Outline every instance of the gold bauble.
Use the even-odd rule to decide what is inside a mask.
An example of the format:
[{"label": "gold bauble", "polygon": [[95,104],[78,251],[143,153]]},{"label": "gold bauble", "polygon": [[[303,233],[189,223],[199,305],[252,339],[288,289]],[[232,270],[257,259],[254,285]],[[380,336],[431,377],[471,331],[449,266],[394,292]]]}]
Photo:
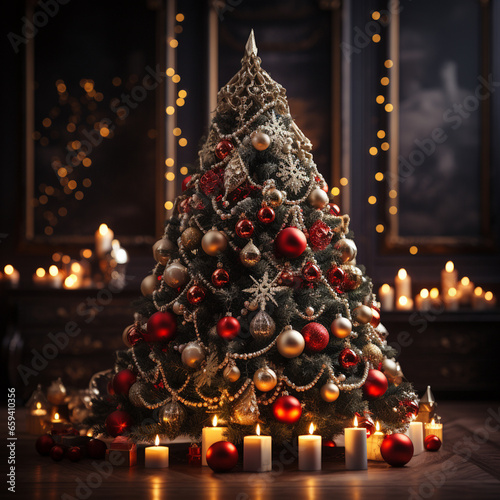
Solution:
[{"label": "gold bauble", "polygon": [[183,349],[181,357],[183,364],[190,368],[198,368],[205,359],[205,352],[203,348],[196,342],[190,342]]},{"label": "gold bauble", "polygon": [[345,264],[355,259],[357,252],[357,248],[353,240],[345,238],[341,238],[334,246],[340,253],[340,257],[343,263]]},{"label": "gold bauble", "polygon": [[334,383],[330,381],[321,387],[320,392],[322,399],[327,402],[332,402],[336,401],[340,394],[340,390],[338,386]]},{"label": "gold bauble", "polygon": [[177,301],[173,304],[172,308],[173,312],[177,315],[181,315],[183,314],[185,310],[185,306],[181,303]]},{"label": "gold bauble", "polygon": [[251,134],[250,138],[251,138],[252,145],[255,149],[259,151],[263,151],[267,149],[269,146],[271,141],[269,135],[263,132],[259,131],[255,131]]},{"label": "gold bauble", "polygon": [[235,364],[233,365],[228,364],[225,368],[223,372],[223,376],[225,380],[232,383],[233,382],[235,382],[240,379],[241,373],[239,369]]},{"label": "gold bauble", "polygon": [[158,282],[157,277],[153,274],[147,276],[142,280],[140,288],[141,288],[141,293],[145,296],[151,295],[154,291]]},{"label": "gold bauble", "polygon": [[127,348],[128,348],[132,347],[132,343],[131,345],[128,339],[128,335],[129,331],[135,325],[129,325],[123,330],[122,337],[123,342]]},{"label": "gold bauble", "polygon": [[276,208],[280,206],[283,202],[283,196],[281,191],[275,188],[270,188],[266,193],[264,197],[264,198],[268,205],[269,205],[274,208]]},{"label": "gold bauble", "polygon": [[338,338],[342,339],[347,337],[351,334],[352,330],[352,324],[350,320],[344,317],[339,317],[334,320],[331,325],[331,330],[333,335]]},{"label": "gold bauble", "polygon": [[370,343],[363,347],[362,352],[364,358],[369,361],[376,367],[383,361],[384,357],[382,352],[379,347],[374,344]]},{"label": "gold bauble", "polygon": [[357,289],[362,283],[363,279],[363,275],[361,271],[357,266],[351,265],[343,265],[339,267],[344,271],[345,275],[342,285],[343,291],[349,291]]},{"label": "gold bauble", "polygon": [[256,265],[261,259],[261,253],[258,248],[254,245],[252,241],[249,241],[243,248],[240,252],[240,260],[242,264],[246,267],[252,267]]},{"label": "gold bauble", "polygon": [[159,422],[169,426],[180,426],[186,416],[186,412],[179,402],[171,400],[160,409],[159,414]]},{"label": "gold bauble", "polygon": [[254,374],[253,380],[256,388],[263,392],[267,392],[273,389],[277,384],[277,376],[275,372],[271,369],[267,367],[264,367],[257,370]]},{"label": "gold bauble", "polygon": [[258,422],[260,414],[256,396],[254,387],[250,386],[238,399],[234,406],[232,415],[231,416],[231,422],[241,425],[253,425]]},{"label": "gold bauble", "polygon": [[215,230],[209,230],[203,237],[201,243],[204,252],[211,256],[216,256],[222,252],[227,248],[228,242],[226,236],[221,231]]},{"label": "gold bauble", "polygon": [[279,336],[277,342],[277,348],[279,352],[283,357],[288,358],[294,358],[299,356],[303,351],[305,347],[305,340],[302,334],[294,329],[289,329],[282,332]]},{"label": "gold bauble", "polygon": [[153,246],[153,254],[156,261],[162,265],[166,265],[168,262],[172,254],[176,249],[176,245],[167,238],[162,238],[156,242]]},{"label": "gold bauble", "polygon": [[323,190],[319,188],[314,188],[308,197],[309,204],[315,208],[319,209],[323,209],[329,202],[328,194]]},{"label": "gold bauble", "polygon": [[372,309],[369,307],[365,305],[361,305],[357,307],[352,311],[352,316],[353,320],[361,324],[365,324],[369,323],[372,319],[373,315]]},{"label": "gold bauble", "polygon": [[183,286],[189,281],[189,276],[187,268],[178,262],[174,262],[174,263],[170,265],[164,270],[163,277],[167,285],[173,288],[178,288]]},{"label": "gold bauble", "polygon": [[181,236],[181,240],[182,244],[185,248],[189,250],[193,250],[199,247],[203,236],[203,234],[198,228],[193,226],[188,228],[184,230]]},{"label": "gold bauble", "polygon": [[264,311],[259,311],[250,323],[249,329],[251,334],[255,339],[260,340],[266,339],[270,338],[274,334],[276,326],[274,321],[269,314]]},{"label": "gold bauble", "polygon": [[130,402],[136,407],[140,408],[145,407],[143,402],[144,394],[147,390],[147,386],[142,382],[136,381],[129,389],[128,397]]}]

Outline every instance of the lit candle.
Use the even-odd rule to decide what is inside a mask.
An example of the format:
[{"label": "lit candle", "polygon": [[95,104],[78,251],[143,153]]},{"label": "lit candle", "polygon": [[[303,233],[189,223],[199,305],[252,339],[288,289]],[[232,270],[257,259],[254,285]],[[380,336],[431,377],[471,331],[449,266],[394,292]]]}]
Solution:
[{"label": "lit candle", "polygon": [[212,423],[213,427],[204,427],[202,430],[202,465],[207,467],[206,453],[210,446],[215,443],[221,441],[227,441],[223,434],[227,431],[227,427],[217,427],[217,416],[214,416]]},{"label": "lit candle", "polygon": [[155,442],[155,446],[150,446],[145,448],[145,468],[165,468],[169,467],[169,447],[163,446],[159,446],[160,441],[158,435],[156,435]]},{"label": "lit candle", "polygon": [[435,422],[435,419],[431,419],[433,420],[429,423],[425,423],[425,438],[429,435],[436,435],[443,443],[443,424]]},{"label": "lit candle", "polygon": [[457,289],[460,295],[460,303],[463,305],[471,305],[472,298],[474,289],[474,283],[472,283],[468,277],[463,277],[457,285]]},{"label": "lit candle", "polygon": [[397,306],[399,303],[399,299],[404,296],[409,300],[412,296],[411,289],[411,279],[406,270],[403,268],[398,271],[396,278],[395,279],[395,286]]},{"label": "lit candle", "polygon": [[56,265],[50,265],[49,270],[47,278],[50,286],[54,288],[60,288],[62,285],[62,274],[59,269]]},{"label": "lit candle", "polygon": [[441,303],[441,298],[440,300],[439,292],[438,288],[432,288],[429,293],[431,301],[431,305],[436,308],[440,307]]},{"label": "lit candle", "polygon": [[4,278],[12,287],[13,288],[17,288],[19,281],[20,277],[19,272],[11,265],[9,264],[4,267]]},{"label": "lit candle", "polygon": [[[244,471],[257,472],[266,472],[272,470],[272,440],[271,436],[260,436],[260,425],[257,423],[255,436],[244,436],[244,461],[243,465]],[[299,445],[299,464],[300,462],[300,443]]]},{"label": "lit candle", "polygon": [[385,437],[384,433],[380,431],[380,425],[378,421],[376,423],[376,432],[371,435],[371,436],[367,438],[367,458],[370,460],[380,461],[384,461],[382,456],[380,450],[381,445]]},{"label": "lit candle", "polygon": [[47,412],[42,406],[40,402],[36,402],[36,408],[30,411],[27,415],[27,433],[38,435],[44,433],[44,426],[43,421],[47,414]]},{"label": "lit candle", "polygon": [[392,311],[394,308],[394,288],[387,284],[383,284],[379,289],[378,297],[381,304],[381,309],[385,311]]},{"label": "lit candle", "polygon": [[52,428],[52,429],[57,430],[57,431],[66,429],[69,426],[66,422],[61,419],[59,413],[56,412],[53,418],[51,419],[50,424]]},{"label": "lit candle", "polygon": [[406,433],[411,440],[413,444],[414,448],[414,455],[418,455],[424,451],[424,432],[423,423],[414,421],[409,424],[410,425]]},{"label": "lit candle", "polygon": [[430,297],[430,294],[428,289],[425,288],[420,291],[420,294],[415,297],[415,301],[416,309],[422,311],[426,311],[430,309],[432,305],[432,301]]},{"label": "lit candle", "polygon": [[456,288],[458,279],[458,275],[457,271],[454,267],[454,263],[452,261],[448,261],[445,266],[441,273],[441,290],[444,297],[446,297],[450,288]]},{"label": "lit candle", "polygon": [[474,289],[474,293],[472,297],[472,306],[474,310],[483,310],[487,309],[488,305],[488,302],[486,301],[485,294],[482,288],[481,287],[477,287]]},{"label": "lit candle", "polygon": [[97,257],[103,258],[107,252],[111,251],[112,247],[112,243],[114,236],[113,231],[105,224],[101,224],[95,234],[95,245]]},{"label": "lit candle", "polygon": [[367,470],[367,436],[365,427],[357,428],[358,422],[356,416],[354,419],[354,427],[344,429],[345,439],[345,458],[346,468],[352,470]]},{"label": "lit candle", "polygon": [[309,429],[309,435],[301,435],[298,439],[298,452],[299,470],[321,470],[321,459],[322,455],[321,450],[321,436],[314,435],[314,426],[311,422]]},{"label": "lit candle", "polygon": [[459,296],[456,288],[452,287],[450,289],[449,287],[447,294],[444,299],[445,306],[446,310],[453,311],[458,311],[459,309]]},{"label": "lit candle", "polygon": [[484,298],[486,302],[487,308],[494,308],[496,304],[496,299],[492,292],[491,291],[487,291],[484,295]]},{"label": "lit candle", "polygon": [[69,276],[65,278],[64,283],[64,288],[69,289],[74,289],[79,288],[81,282],[77,275],[73,274],[70,274]]},{"label": "lit candle", "polygon": [[397,309],[400,310],[412,310],[413,308],[413,301],[412,299],[405,296],[401,296],[398,298],[397,305]]},{"label": "lit candle", "polygon": [[33,282],[35,285],[42,286],[47,286],[48,284],[48,277],[46,272],[44,268],[39,267],[35,272],[33,276]]}]

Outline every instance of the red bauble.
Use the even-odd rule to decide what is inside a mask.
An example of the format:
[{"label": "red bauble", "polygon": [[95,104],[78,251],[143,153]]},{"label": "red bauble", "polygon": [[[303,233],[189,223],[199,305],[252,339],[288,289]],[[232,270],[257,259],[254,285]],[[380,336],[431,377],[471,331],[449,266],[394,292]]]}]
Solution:
[{"label": "red bauble", "polygon": [[343,368],[350,368],[357,365],[360,360],[359,356],[350,348],[344,348],[339,355],[339,362]]},{"label": "red bauble", "polygon": [[322,250],[326,248],[330,243],[333,236],[333,233],[330,227],[322,221],[318,220],[310,227],[309,232],[309,240],[313,248],[318,250]]},{"label": "red bauble", "polygon": [[127,340],[131,346],[135,345],[139,342],[144,340],[143,337],[142,332],[134,325],[129,328],[129,329],[127,333]]},{"label": "red bauble", "polygon": [[225,316],[218,321],[217,326],[217,334],[222,338],[226,340],[231,340],[238,336],[240,332],[241,327],[239,321],[235,318],[231,316]]},{"label": "red bauble", "polygon": [[342,288],[345,278],[345,274],[343,270],[336,266],[334,266],[328,271],[327,276],[328,282],[334,287],[337,292],[342,292]]},{"label": "red bauble", "polygon": [[238,236],[242,238],[249,238],[253,235],[254,231],[254,226],[252,222],[250,220],[246,219],[240,219],[237,223],[235,227],[235,231]]},{"label": "red bauble", "polygon": [[76,446],[73,446],[68,449],[66,453],[66,456],[70,461],[75,462],[79,461],[82,457],[82,453],[80,447]]},{"label": "red bauble", "polygon": [[302,269],[302,274],[304,278],[305,279],[310,282],[314,282],[318,281],[321,277],[321,271],[319,267],[315,264],[311,262],[307,262]]},{"label": "red bauble", "polygon": [[203,193],[208,196],[211,195],[217,195],[222,190],[223,184],[223,169],[217,167],[217,169],[206,171],[201,177],[199,182],[199,186]]},{"label": "red bauble", "polygon": [[150,317],[147,323],[147,332],[143,333],[143,337],[147,342],[164,341],[169,341],[174,338],[177,330],[177,320],[176,315],[168,311],[164,312],[158,311]]},{"label": "red bauble", "polygon": [[114,376],[113,381],[113,387],[115,394],[119,394],[127,396],[129,392],[130,388],[135,382],[137,378],[135,374],[131,370],[125,369],[119,372]]},{"label": "red bauble", "polygon": [[341,211],[339,206],[337,204],[333,203],[329,203],[329,208],[330,214],[335,216],[339,216]]},{"label": "red bauble", "polygon": [[270,207],[265,206],[260,209],[257,214],[257,219],[258,217],[259,221],[265,224],[268,224],[273,222],[275,218],[275,214],[274,210]]},{"label": "red bauble", "polygon": [[188,185],[191,179],[191,178],[190,174],[189,176],[185,177],[182,183],[181,187],[182,191],[185,191],[187,189],[187,185]]},{"label": "red bauble", "polygon": [[335,448],[336,446],[335,442],[332,440],[323,440],[322,445],[323,447],[328,448]]},{"label": "red bauble", "polygon": [[219,288],[223,287],[229,283],[229,274],[225,269],[219,268],[212,273],[212,275],[211,280],[214,286],[218,288]]},{"label": "red bauble", "polygon": [[51,449],[49,454],[51,458],[55,461],[60,461],[63,459],[65,452],[63,447],[59,445],[54,445]]},{"label": "red bauble", "polygon": [[414,450],[413,443],[409,437],[400,433],[389,435],[387,435],[383,441],[380,448],[381,454],[384,460],[389,464],[395,467],[401,467],[410,461],[413,456]]},{"label": "red bauble", "polygon": [[37,440],[35,444],[36,451],[41,455],[44,456],[48,456],[50,452],[50,451],[55,444],[54,440],[49,434],[45,434],[40,436]]},{"label": "red bauble", "polygon": [[205,299],[206,293],[205,289],[204,288],[197,285],[194,285],[188,289],[186,296],[191,305],[196,305],[203,301]]},{"label": "red bauble", "polygon": [[295,227],[285,227],[277,236],[275,242],[275,250],[278,255],[287,258],[297,258],[304,252],[307,246],[307,241],[303,232]]},{"label": "red bauble", "polygon": [[373,315],[372,314],[372,318],[369,324],[375,328],[380,325],[381,319],[380,311],[373,307],[371,307]]},{"label": "red bauble", "polygon": [[110,436],[115,437],[124,433],[129,430],[133,423],[133,420],[127,412],[121,410],[117,410],[108,415],[106,419],[105,424],[106,431]]},{"label": "red bauble", "polygon": [[276,420],[281,423],[292,424],[296,423],[300,419],[302,412],[302,407],[298,399],[292,396],[288,395],[278,397],[272,407],[273,414]]},{"label": "red bauble", "polygon": [[283,271],[280,276],[279,280],[282,286],[290,286],[294,285],[295,279],[294,274],[288,271]]},{"label": "red bauble", "polygon": [[230,141],[226,140],[221,140],[217,145],[215,149],[215,153],[217,157],[221,160],[223,160],[234,148],[233,144]]},{"label": "red bauble", "polygon": [[428,451],[438,451],[441,447],[442,443],[439,437],[435,435],[429,435],[425,437],[424,443],[425,449]]},{"label": "red bauble", "polygon": [[328,331],[324,326],[319,323],[315,322],[311,322],[303,327],[301,333],[304,337],[306,349],[310,352],[316,353],[321,351],[327,347],[329,340],[329,335]]},{"label": "red bauble", "polygon": [[93,459],[104,459],[106,453],[107,447],[106,443],[98,439],[93,438],[88,442],[87,448],[88,456]]},{"label": "red bauble", "polygon": [[380,397],[385,394],[388,388],[388,382],[386,377],[381,371],[374,369],[370,369],[364,385],[363,384],[363,388],[364,396],[368,399],[374,399]]},{"label": "red bauble", "polygon": [[236,465],[238,461],[238,451],[233,443],[225,441],[219,441],[210,446],[206,453],[206,457],[207,465],[215,472],[227,472],[233,469]]}]

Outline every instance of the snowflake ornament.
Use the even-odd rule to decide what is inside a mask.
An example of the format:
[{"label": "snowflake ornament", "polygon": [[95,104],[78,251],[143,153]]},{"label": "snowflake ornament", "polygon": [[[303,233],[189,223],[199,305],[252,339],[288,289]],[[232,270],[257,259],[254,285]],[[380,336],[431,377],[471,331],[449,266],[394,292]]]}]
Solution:
[{"label": "snowflake ornament", "polygon": [[300,192],[309,181],[309,178],[305,171],[299,167],[299,159],[293,157],[290,153],[288,156],[288,162],[280,162],[276,175],[283,184],[284,189],[292,192],[296,195]]},{"label": "snowflake ornament", "polygon": [[272,280],[269,279],[269,273],[266,271],[260,281],[249,275],[255,284],[249,288],[243,290],[243,291],[252,295],[251,301],[256,301],[259,305],[261,310],[265,310],[267,302],[271,301],[275,306],[279,306],[274,297],[276,293],[288,289],[288,287],[284,286],[276,285],[280,275],[279,274]]}]

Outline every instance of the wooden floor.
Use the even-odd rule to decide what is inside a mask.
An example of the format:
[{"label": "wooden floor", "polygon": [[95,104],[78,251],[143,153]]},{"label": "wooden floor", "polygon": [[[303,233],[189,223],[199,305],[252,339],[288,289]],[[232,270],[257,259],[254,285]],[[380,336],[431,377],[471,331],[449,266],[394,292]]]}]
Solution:
[{"label": "wooden floor", "polygon": [[[49,500],[62,499],[126,499],[143,500],[175,499],[190,500],[205,499],[210,500],[231,499],[238,500],[299,499],[304,500],[323,499],[435,499],[500,499],[500,403],[442,403],[439,408],[445,424],[443,449],[436,453],[427,452],[415,457],[405,468],[392,468],[384,463],[370,462],[368,471],[345,471],[342,449],[338,448],[324,457],[323,471],[312,473],[298,471],[296,460],[285,464],[277,457],[273,472],[261,474],[243,473],[241,469],[225,474],[215,474],[208,468],[194,468],[186,464],[186,445],[174,445],[170,468],[165,470],[144,469],[142,456],[135,468],[116,468],[106,477],[96,472],[89,459],[74,464],[66,460],[56,463],[47,457],[40,457],[34,450],[35,437],[23,434],[18,427],[16,474],[16,493],[12,498]],[[5,429],[6,410],[2,409],[2,429]],[[18,409],[18,426],[22,427],[22,415]],[[1,498],[8,498],[3,492],[7,487],[3,482]],[[286,453],[285,460],[291,455]]]}]

